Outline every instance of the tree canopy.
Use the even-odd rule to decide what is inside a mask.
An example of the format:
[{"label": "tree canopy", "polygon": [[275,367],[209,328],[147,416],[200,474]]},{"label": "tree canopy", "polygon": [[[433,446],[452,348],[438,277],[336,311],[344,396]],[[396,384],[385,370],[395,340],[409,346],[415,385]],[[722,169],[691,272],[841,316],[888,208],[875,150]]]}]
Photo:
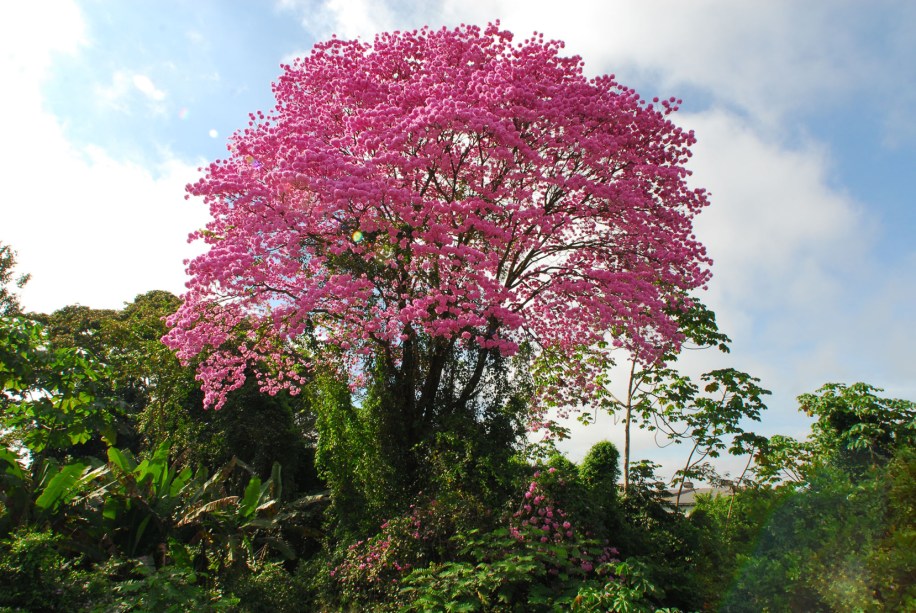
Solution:
[{"label": "tree canopy", "polygon": [[[683,293],[707,283],[709,259],[692,233],[692,219],[707,203],[705,191],[688,187],[685,164],[694,137],[668,120],[677,100],[646,102],[611,76],[585,77],[581,58],[561,56],[562,43],[534,37],[517,44],[496,23],[483,30],[476,27],[381,34],[372,42],[330,40],[287,67],[273,88],[278,102],[271,114],[253,113],[248,127],[231,137],[228,159],[215,161],[187,191],[209,204],[213,220],[193,237],[209,243],[209,251],[189,263],[190,286],[166,340],[185,361],[202,355],[199,371],[209,405],[218,407],[257,365],[263,390],[296,389],[303,383],[302,339],[311,336],[333,350],[308,356],[307,362],[332,356],[348,367],[352,387],[360,388],[374,365],[381,366],[406,418],[419,423],[469,407],[485,382],[484,370],[525,345],[565,356],[609,338],[651,360],[680,339],[675,313],[686,306]],[[594,387],[585,362],[571,380],[541,390],[547,397],[563,402]]]}]

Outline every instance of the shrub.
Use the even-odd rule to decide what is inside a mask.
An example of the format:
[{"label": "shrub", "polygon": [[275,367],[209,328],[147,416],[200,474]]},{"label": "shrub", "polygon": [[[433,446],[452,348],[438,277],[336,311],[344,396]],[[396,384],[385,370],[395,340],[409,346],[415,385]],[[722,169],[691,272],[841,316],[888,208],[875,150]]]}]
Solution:
[{"label": "shrub", "polygon": [[59,550],[64,538],[50,532],[24,528],[12,533],[8,538],[0,543],[0,607],[10,607],[15,609],[60,611],[80,609],[88,600],[104,591],[106,581],[79,567],[78,559],[68,558]]}]

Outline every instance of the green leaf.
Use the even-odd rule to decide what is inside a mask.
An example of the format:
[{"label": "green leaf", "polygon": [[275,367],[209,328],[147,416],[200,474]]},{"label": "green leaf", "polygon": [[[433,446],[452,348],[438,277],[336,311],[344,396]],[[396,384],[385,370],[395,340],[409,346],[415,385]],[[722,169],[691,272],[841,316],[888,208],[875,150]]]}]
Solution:
[{"label": "green leaf", "polygon": [[190,467],[185,467],[172,481],[169,488],[169,497],[176,497],[190,480],[193,474]]},{"label": "green leaf", "polygon": [[8,449],[4,448],[0,448],[0,463],[5,464],[4,473],[12,476],[20,480],[25,480],[25,474],[19,461],[19,456]]},{"label": "green leaf", "polygon": [[105,500],[102,514],[104,519],[111,521],[115,521],[117,518],[118,512],[120,505],[117,499],[113,497],[107,497]]},{"label": "green leaf", "polygon": [[133,472],[135,466],[128,456],[118,449],[114,447],[110,447],[107,452],[107,456],[110,462],[116,466],[125,473]]},{"label": "green leaf", "polygon": [[244,495],[239,504],[239,511],[242,516],[248,517],[255,513],[261,496],[261,481],[257,476],[253,476],[250,480],[246,488]]},{"label": "green leaf", "polygon": [[41,495],[37,499],[35,504],[40,508],[45,509],[54,509],[61,503],[72,499],[77,493],[74,487],[87,465],[82,463],[75,463],[62,467],[58,473],[51,478]]}]

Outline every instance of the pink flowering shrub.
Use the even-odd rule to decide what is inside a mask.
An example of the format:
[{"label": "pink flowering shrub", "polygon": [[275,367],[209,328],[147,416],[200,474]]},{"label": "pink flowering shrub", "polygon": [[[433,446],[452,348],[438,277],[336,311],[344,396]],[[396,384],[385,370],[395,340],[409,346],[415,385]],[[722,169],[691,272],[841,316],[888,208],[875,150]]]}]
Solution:
[{"label": "pink flowering shrub", "polygon": [[458,496],[411,506],[408,513],[384,523],[376,536],[351,544],[327,569],[337,594],[336,607],[370,606],[377,610],[440,610],[452,597],[478,599],[477,592],[510,602],[536,604],[542,601],[569,604],[583,585],[603,584],[595,570],[616,562],[617,550],[591,535],[591,527],[581,523],[575,514],[567,513],[557,501],[567,489],[575,487],[576,473],[550,467],[535,472],[511,510],[499,517],[489,513],[471,498]]},{"label": "pink flowering shrub", "polygon": [[580,567],[583,571],[588,572],[598,565],[612,560],[619,552],[605,543],[599,550],[595,548],[594,535],[590,526],[577,525],[577,519],[560,507],[551,491],[562,491],[569,482],[556,467],[550,466],[534,473],[534,477],[528,485],[520,505],[513,515],[510,530],[511,535],[521,541],[545,544],[570,544],[588,541],[587,545],[565,562]]},{"label": "pink flowering shrub", "polygon": [[416,568],[402,579],[399,594],[401,611],[454,609],[467,611],[516,610],[521,606],[527,611],[569,610],[580,590],[589,587],[597,589],[607,581],[606,575],[599,576],[597,571],[617,562],[618,550],[589,536],[589,526],[578,525],[575,517],[560,506],[554,496],[573,484],[554,466],[536,472],[520,497],[517,509],[506,517],[503,527],[488,531],[470,530],[455,534],[451,540],[455,550],[449,559]]},{"label": "pink flowering shrub", "polygon": [[375,536],[361,540],[348,546],[340,561],[330,566],[329,572],[343,605],[395,602],[400,580],[416,567],[422,567],[451,555],[450,539],[464,527],[486,515],[486,511],[472,501],[456,498],[448,501],[432,500],[420,505],[411,505],[407,514],[386,521]]}]

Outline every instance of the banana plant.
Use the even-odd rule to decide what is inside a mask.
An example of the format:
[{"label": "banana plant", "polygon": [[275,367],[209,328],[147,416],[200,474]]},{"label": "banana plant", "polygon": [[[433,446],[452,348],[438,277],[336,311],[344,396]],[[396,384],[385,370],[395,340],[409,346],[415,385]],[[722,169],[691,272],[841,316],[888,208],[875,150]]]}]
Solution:
[{"label": "banana plant", "polygon": [[288,558],[295,554],[280,536],[279,505],[282,484],[280,464],[274,464],[271,478],[264,482],[253,473],[241,497],[227,493],[227,480],[236,469],[252,471],[235,457],[213,476],[181,466],[179,462],[169,463],[168,444],[162,444],[148,459],[138,462],[127,452],[110,447],[108,456],[112,479],[95,493],[98,498],[104,500],[102,513],[111,539],[128,556],[149,555],[163,548],[169,539],[201,545],[210,566],[219,568],[253,560],[273,549]]},{"label": "banana plant", "polygon": [[52,458],[41,458],[26,467],[19,455],[7,448],[0,448],[0,503],[4,511],[0,514],[0,536],[7,534],[15,528],[27,524],[49,524],[61,529],[68,521],[80,523],[73,507],[87,491],[91,490],[94,482],[104,477],[108,471],[107,467],[96,460],[76,461],[61,465],[58,461]]}]

